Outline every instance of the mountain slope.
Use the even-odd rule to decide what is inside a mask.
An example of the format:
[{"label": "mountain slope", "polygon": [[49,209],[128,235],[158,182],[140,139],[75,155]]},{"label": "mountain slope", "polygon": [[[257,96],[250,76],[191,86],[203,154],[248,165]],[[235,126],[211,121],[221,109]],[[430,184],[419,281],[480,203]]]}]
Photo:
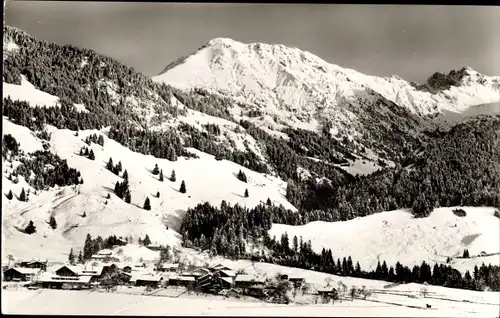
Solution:
[{"label": "mountain slope", "polygon": [[[77,137],[73,131],[48,127],[50,151],[67,160],[69,166],[81,172],[84,184],[36,191],[20,176],[17,184],[7,178],[20,163],[14,158],[12,169],[7,158],[3,160],[2,188],[5,194],[10,190],[17,195],[24,189],[31,189],[31,194],[28,202],[19,201],[16,195],[11,201],[4,198],[2,206],[4,254],[31,257],[38,256],[64,260],[70,246],[81,250],[86,235],[107,237],[113,235],[131,237],[135,240],[148,234],[153,242],[175,246],[180,244],[179,228],[186,208],[206,201],[218,205],[223,200],[235,204],[252,207],[270,198],[273,202],[294,209],[283,197],[285,184],[278,179],[257,173],[227,161],[217,161],[211,156],[192,149],[200,157],[196,159],[180,158],[175,162],[135,153],[105,136],[107,129],[103,130],[104,146],[91,143],[90,148],[95,152],[95,161],[78,155],[79,149],[86,145],[83,140],[92,133],[102,133],[96,130],[80,131]],[[26,128],[13,124],[4,117],[4,134],[10,134],[18,141],[26,153],[42,149],[42,141]],[[110,156],[116,164],[121,161],[123,168],[128,171],[132,201],[129,205],[115,195],[113,189],[116,182],[123,180],[105,168]],[[151,172],[156,162],[165,175],[165,181],[161,182]],[[36,234],[28,235],[21,232],[32,219],[37,229]],[[235,177],[239,170],[245,171],[248,181],[244,183]],[[58,226],[56,230],[51,229],[48,223],[49,216],[55,216]],[[150,197],[152,209],[148,212],[142,208],[146,197]],[[182,180],[186,181],[187,193],[183,194],[178,191]],[[178,179],[174,183],[167,179],[173,169]],[[249,198],[243,197],[246,188],[250,194]],[[160,198],[154,197],[160,191]],[[107,199],[108,192],[112,198]]]}]

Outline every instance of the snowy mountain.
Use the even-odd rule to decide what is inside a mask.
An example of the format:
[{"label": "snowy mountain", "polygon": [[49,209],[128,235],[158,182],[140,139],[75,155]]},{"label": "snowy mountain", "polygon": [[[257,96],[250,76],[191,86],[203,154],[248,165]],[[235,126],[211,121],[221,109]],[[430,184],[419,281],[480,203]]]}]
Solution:
[{"label": "snowy mountain", "polygon": [[[233,98],[250,109],[258,110],[262,116],[259,120],[261,125],[278,127],[282,124],[305,129],[315,130],[325,121],[333,122],[332,134],[336,135],[343,131],[349,132],[355,136],[363,126],[357,124],[369,106],[380,103],[384,99],[404,108],[417,115],[426,115],[449,111],[460,112],[473,105],[498,102],[500,98],[500,77],[490,77],[479,73],[466,66],[458,71],[452,71],[447,75],[435,73],[424,86],[410,83],[396,76],[385,78],[367,75],[329,63],[308,52],[280,45],[272,45],[260,43],[245,44],[226,38],[217,38],[212,40],[192,55],[178,60],[166,67],[164,71],[152,79],[156,82],[166,83],[184,89],[201,87]],[[233,112],[236,116],[241,114],[237,107]],[[377,111],[388,112],[382,105]]]}]

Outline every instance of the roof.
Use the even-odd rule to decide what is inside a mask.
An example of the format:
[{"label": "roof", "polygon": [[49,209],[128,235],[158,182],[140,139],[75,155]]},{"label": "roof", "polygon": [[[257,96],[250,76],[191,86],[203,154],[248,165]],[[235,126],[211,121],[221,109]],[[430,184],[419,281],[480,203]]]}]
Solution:
[{"label": "roof", "polygon": [[62,276],[49,274],[47,275],[43,275],[39,277],[36,281],[39,282],[51,282],[82,283],[89,283],[92,277],[90,276],[84,276],[72,277]]},{"label": "roof", "polygon": [[237,275],[235,271],[231,270],[221,270],[219,271],[230,277],[236,277]]},{"label": "roof", "polygon": [[232,278],[228,277],[220,277],[220,279],[230,284],[234,283],[233,282]]},{"label": "roof", "polygon": [[109,256],[107,255],[112,255],[112,251],[108,249],[104,249],[96,253],[98,255],[104,255]]},{"label": "roof", "polygon": [[17,267],[13,267],[6,270],[14,270],[20,273],[20,274],[27,275],[32,275],[36,274],[40,272],[40,269],[34,268],[36,269],[31,268]]},{"label": "roof", "polygon": [[138,275],[135,279],[135,281],[141,280],[142,281],[150,281],[159,282],[162,278],[161,276],[153,275],[149,275],[145,274],[147,275]]},{"label": "roof", "polygon": [[179,264],[169,263],[165,264],[160,265],[160,268],[164,269],[165,268],[178,268],[179,266]]},{"label": "roof", "polygon": [[180,276],[174,275],[176,276],[170,276],[169,279],[170,280],[188,281],[194,281],[192,282],[196,281],[194,277],[190,276]]},{"label": "roof", "polygon": [[261,277],[256,277],[251,275],[247,275],[239,274],[241,275],[237,275],[235,279],[235,282],[256,282],[265,283],[265,279]]},{"label": "roof", "polygon": [[336,288],[332,286],[328,287],[322,287],[317,289],[318,292],[331,292],[336,291]]},{"label": "roof", "polygon": [[59,271],[61,269],[65,267],[72,271],[74,273],[78,275],[80,274],[83,269],[83,267],[79,266],[65,265],[63,265],[61,266],[54,271]]},{"label": "roof", "polygon": [[78,274],[85,276],[99,276],[102,274],[104,267],[105,266],[93,266],[95,267],[91,267],[80,270],[82,271]]}]

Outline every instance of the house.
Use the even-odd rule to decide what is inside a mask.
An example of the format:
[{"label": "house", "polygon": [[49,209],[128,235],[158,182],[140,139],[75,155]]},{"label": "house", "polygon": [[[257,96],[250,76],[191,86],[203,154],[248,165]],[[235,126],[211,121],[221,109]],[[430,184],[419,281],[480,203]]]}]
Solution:
[{"label": "house", "polygon": [[56,270],[55,273],[58,276],[72,277],[76,277],[80,275],[81,269],[80,267],[67,265],[63,265],[63,266]]},{"label": "house", "polygon": [[125,265],[125,267],[124,265],[122,269],[123,271],[123,272],[127,273],[131,273],[132,269],[133,268],[129,265]]},{"label": "house", "polygon": [[18,267],[14,267],[6,270],[3,274],[4,275],[3,279],[6,281],[28,281],[33,280],[34,277],[42,271],[38,268],[28,268]]},{"label": "house", "polygon": [[288,280],[294,285],[294,287],[298,288],[302,286],[304,284],[305,280],[303,277],[293,276],[289,276]]},{"label": "house", "polygon": [[186,286],[186,287],[190,286],[194,286],[196,282],[195,278],[192,276],[170,276],[169,279],[168,284],[172,286]]},{"label": "house", "polygon": [[234,281],[235,287],[240,288],[246,288],[252,286],[260,285],[264,285],[265,283],[265,279],[261,277],[257,277],[250,275],[243,275],[239,274],[241,275],[237,275]]},{"label": "house", "polygon": [[162,265],[158,266],[157,270],[161,272],[175,272],[178,270],[179,266],[179,264],[167,263],[163,264],[160,264]]},{"label": "house", "polygon": [[91,284],[90,279],[91,281],[92,276],[65,276],[55,275],[48,273],[37,278],[36,283],[39,287],[43,288],[56,289],[86,289],[90,288]]},{"label": "house", "polygon": [[47,265],[47,261],[44,262],[40,261],[30,261],[28,262],[21,262],[19,265],[19,267],[28,268],[35,268],[43,270],[41,271],[46,271]]},{"label": "house", "polygon": [[140,286],[147,286],[155,288],[158,288],[160,284],[163,279],[161,276],[155,275],[142,274],[135,278],[135,285],[139,287]]},{"label": "house", "polygon": [[328,287],[323,287],[317,290],[319,295],[320,295],[324,303],[329,301],[330,299],[333,300],[338,299],[338,293],[335,287],[330,287],[326,286]]}]

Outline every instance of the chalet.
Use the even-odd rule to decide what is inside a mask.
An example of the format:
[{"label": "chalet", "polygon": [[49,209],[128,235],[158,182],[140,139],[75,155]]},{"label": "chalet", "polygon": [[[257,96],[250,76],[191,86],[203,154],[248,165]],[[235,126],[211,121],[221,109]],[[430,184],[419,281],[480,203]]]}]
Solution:
[{"label": "chalet", "polygon": [[289,276],[288,280],[297,288],[303,285],[305,281],[306,280],[302,277],[294,276]]},{"label": "chalet", "polygon": [[86,289],[90,288],[91,284],[90,280],[91,280],[92,276],[64,276],[49,274],[45,274],[47,275],[43,275],[36,280],[36,284],[42,288],[57,289]]},{"label": "chalet", "polygon": [[251,286],[264,285],[265,283],[265,279],[260,277],[256,277],[251,275],[237,275],[234,281],[235,287],[240,288],[246,288]]},{"label": "chalet", "polygon": [[162,277],[156,275],[152,275],[142,274],[144,275],[139,275],[135,280],[135,285],[139,287],[140,286],[147,286],[155,288],[158,288],[160,284],[163,279]]},{"label": "chalet", "polygon": [[63,266],[56,270],[55,273],[58,276],[71,277],[75,277],[79,276],[82,269],[80,267],[67,265],[63,265]]},{"label": "chalet", "polygon": [[323,302],[327,302],[331,299],[332,300],[338,299],[338,293],[335,287],[323,287],[317,290],[319,295],[320,295],[323,300]]},{"label": "chalet", "polygon": [[175,272],[178,270],[179,266],[179,264],[165,263],[167,264],[162,264],[159,266],[158,266],[157,270],[161,272]]},{"label": "chalet", "polygon": [[268,297],[268,295],[276,291],[277,288],[275,286],[271,286],[253,285],[255,286],[251,286],[246,289],[246,293],[247,295],[261,299]]},{"label": "chalet", "polygon": [[24,262],[24,261],[19,264],[19,267],[28,268],[39,269],[43,271],[46,271],[47,265],[47,261],[44,262],[40,261],[32,261]]},{"label": "chalet", "polygon": [[93,267],[82,269],[79,274],[81,276],[90,276],[91,278],[91,282],[94,282],[100,279],[104,276],[103,274],[104,270],[104,266],[95,266],[97,267]]},{"label": "chalet", "polygon": [[190,286],[194,286],[196,282],[195,278],[192,276],[170,276],[168,282],[169,285],[174,286],[186,286],[186,287]]},{"label": "chalet", "polygon": [[133,268],[129,265],[125,265],[124,267],[123,265],[122,271],[126,273],[131,273],[132,269]]},{"label": "chalet", "polygon": [[18,267],[14,267],[8,269],[3,273],[5,282],[6,281],[28,281],[32,280],[35,276],[41,272],[42,271],[38,268],[28,268]]},{"label": "chalet", "polygon": [[280,280],[287,280],[289,279],[289,275],[287,274],[281,274],[279,277]]}]

